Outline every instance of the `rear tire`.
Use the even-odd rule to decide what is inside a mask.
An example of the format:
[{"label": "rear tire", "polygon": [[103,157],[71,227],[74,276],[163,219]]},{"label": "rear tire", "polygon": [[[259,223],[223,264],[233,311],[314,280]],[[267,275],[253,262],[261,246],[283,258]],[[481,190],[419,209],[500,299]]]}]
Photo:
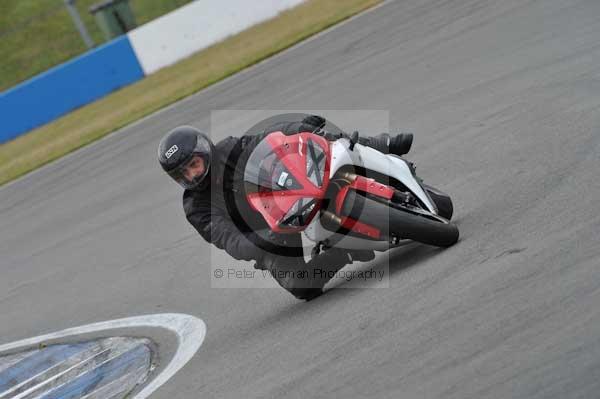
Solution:
[{"label": "rear tire", "polygon": [[453,245],[458,241],[459,233],[457,226],[452,223],[445,223],[397,209],[359,194],[354,191],[349,191],[342,207],[342,214],[373,226],[387,226],[389,229],[382,229],[381,234],[389,239],[392,235],[405,239],[409,239],[430,245],[441,247],[448,247]]}]

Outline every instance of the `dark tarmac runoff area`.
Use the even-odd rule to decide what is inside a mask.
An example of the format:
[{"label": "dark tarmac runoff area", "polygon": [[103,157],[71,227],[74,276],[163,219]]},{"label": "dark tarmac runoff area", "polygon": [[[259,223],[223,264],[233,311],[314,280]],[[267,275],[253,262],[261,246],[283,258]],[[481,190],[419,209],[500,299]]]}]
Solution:
[{"label": "dark tarmac runoff area", "polygon": [[[0,344],[87,323],[151,313],[176,312],[202,317],[208,327],[205,341],[192,360],[151,397],[156,398],[368,398],[600,398],[600,1],[467,0],[461,1],[408,0],[389,2],[223,82],[190,97],[0,189]],[[334,289],[310,303],[300,302],[281,289],[211,289],[211,260],[249,271],[253,267],[213,251],[184,219],[180,190],[161,170],[155,159],[158,141],[167,130],[184,123],[208,130],[213,109],[389,110],[391,127],[415,132],[415,143],[407,158],[416,163],[419,176],[452,195],[462,240],[445,250],[415,244],[390,253],[389,289]],[[351,118],[335,123],[349,131],[359,122]],[[232,119],[232,136],[245,125]],[[370,266],[383,267],[381,259]]]}]

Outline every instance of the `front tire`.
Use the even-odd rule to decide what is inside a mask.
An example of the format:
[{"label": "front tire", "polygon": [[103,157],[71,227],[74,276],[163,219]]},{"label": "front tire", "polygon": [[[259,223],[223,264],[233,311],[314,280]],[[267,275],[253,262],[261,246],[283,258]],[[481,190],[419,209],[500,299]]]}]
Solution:
[{"label": "front tire", "polygon": [[450,196],[439,190],[434,187],[424,184],[423,183],[423,187],[426,191],[435,204],[438,210],[438,214],[448,220],[451,220],[453,213],[453,204]]},{"label": "front tire", "polygon": [[448,247],[453,245],[458,241],[459,233],[457,226],[452,223],[446,223],[428,218],[424,216],[413,214],[407,211],[391,207],[385,204],[359,194],[354,191],[348,191],[341,214],[374,226],[386,226],[388,229],[382,229],[381,234],[389,239],[394,236],[404,239],[408,239],[439,247]]}]

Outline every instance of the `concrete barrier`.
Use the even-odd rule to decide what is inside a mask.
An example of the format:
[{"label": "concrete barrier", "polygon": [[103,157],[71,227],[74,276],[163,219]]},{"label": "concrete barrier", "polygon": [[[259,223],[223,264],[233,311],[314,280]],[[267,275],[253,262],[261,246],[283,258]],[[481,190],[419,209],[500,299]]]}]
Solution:
[{"label": "concrete barrier", "polygon": [[0,143],[4,142],[55,119],[74,109],[91,102],[121,87],[141,79],[144,75],[127,36],[123,36],[65,63],[51,69],[0,94]]},{"label": "concrete barrier", "polygon": [[196,52],[254,25],[275,16],[282,11],[301,3],[304,0],[262,0],[258,1],[240,0],[196,0],[174,11],[144,25],[128,33],[130,39],[135,52],[145,73],[149,74],[189,56]]}]

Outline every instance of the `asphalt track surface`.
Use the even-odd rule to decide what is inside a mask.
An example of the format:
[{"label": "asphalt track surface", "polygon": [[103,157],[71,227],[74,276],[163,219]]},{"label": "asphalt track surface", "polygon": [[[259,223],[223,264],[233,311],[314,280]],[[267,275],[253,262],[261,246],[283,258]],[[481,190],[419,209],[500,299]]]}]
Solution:
[{"label": "asphalt track surface", "polygon": [[[600,1],[449,0],[392,1],[304,44],[183,101],[0,190],[0,330],[2,343],[90,322],[155,312],[182,312],[200,316],[208,326],[206,341],[192,361],[153,396],[157,398],[226,397],[230,398],[329,397],[449,398],[600,398],[600,133]],[[462,240],[447,251],[417,245],[392,252],[390,260],[390,289],[335,289],[309,304],[297,301],[280,289],[210,289],[209,248],[183,219],[178,190],[155,164],[157,142],[165,130],[186,122],[207,130],[213,109],[272,109],[389,109],[392,126],[412,129],[417,135],[411,155],[422,177],[453,195]],[[252,266],[221,258],[239,268]]]}]

